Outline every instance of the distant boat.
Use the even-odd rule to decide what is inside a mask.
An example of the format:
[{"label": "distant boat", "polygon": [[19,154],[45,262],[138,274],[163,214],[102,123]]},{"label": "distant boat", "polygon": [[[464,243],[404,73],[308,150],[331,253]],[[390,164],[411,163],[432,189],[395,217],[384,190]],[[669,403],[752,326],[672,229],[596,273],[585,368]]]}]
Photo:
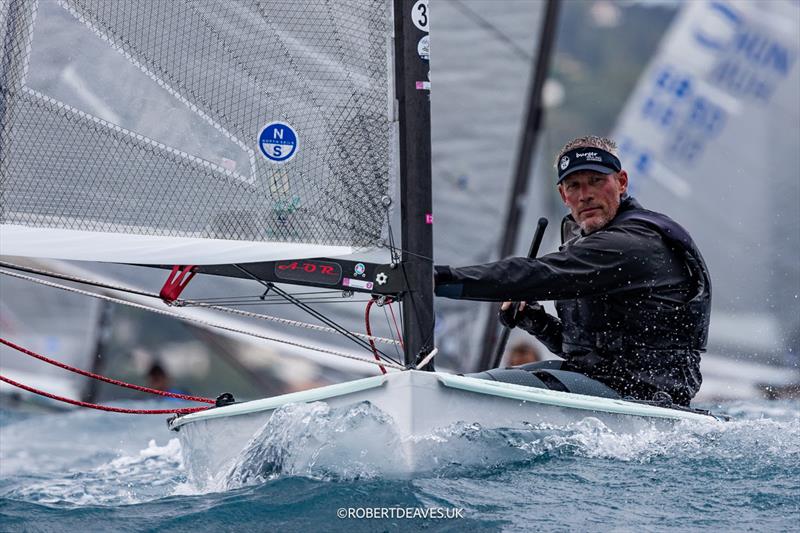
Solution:
[{"label": "distant boat", "polygon": [[[684,3],[626,105],[613,134],[620,141],[622,157],[631,168],[633,193],[648,207],[668,213],[691,231],[708,262],[714,285],[708,364],[704,364],[705,383],[701,394],[715,390],[709,397],[725,397],[724,383],[713,384],[723,365],[711,363],[723,355],[728,366],[741,359],[738,384],[729,389],[734,396],[756,394],[763,381],[778,387],[800,381],[800,200],[800,39],[800,4],[793,1],[758,2],[705,0]],[[775,365],[776,369],[753,370],[754,363]],[[747,392],[738,390],[747,381]]]}]

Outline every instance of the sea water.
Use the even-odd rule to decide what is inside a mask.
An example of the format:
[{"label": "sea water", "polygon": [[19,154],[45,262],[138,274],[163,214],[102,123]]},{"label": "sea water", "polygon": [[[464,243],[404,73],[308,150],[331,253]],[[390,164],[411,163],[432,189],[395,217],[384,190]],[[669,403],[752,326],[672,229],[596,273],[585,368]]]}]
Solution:
[{"label": "sea water", "polygon": [[[398,475],[389,419],[361,405],[334,414],[320,404],[289,406],[245,448],[223,480],[191,480],[178,437],[166,428],[165,417],[124,415],[86,410],[36,414],[6,407],[0,410],[0,531],[389,531],[393,530],[460,531],[797,531],[800,526],[800,401],[750,401],[709,407],[731,416],[730,422],[709,424],[682,422],[668,429],[645,425],[635,434],[615,434],[591,416],[563,427],[541,425],[519,430],[491,430],[468,424],[457,424],[420,439],[430,459],[428,472],[409,476]],[[128,404],[140,407],[167,407],[176,405],[162,402]]]}]

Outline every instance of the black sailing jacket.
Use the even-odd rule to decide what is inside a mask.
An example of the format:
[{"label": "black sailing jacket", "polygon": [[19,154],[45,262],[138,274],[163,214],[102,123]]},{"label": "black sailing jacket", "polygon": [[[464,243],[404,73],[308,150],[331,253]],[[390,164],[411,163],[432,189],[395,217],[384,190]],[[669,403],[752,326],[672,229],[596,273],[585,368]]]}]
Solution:
[{"label": "black sailing jacket", "polygon": [[650,400],[656,391],[668,392],[676,403],[687,405],[701,385],[700,353],[705,350],[710,316],[711,286],[708,271],[702,256],[686,230],[666,216],[642,208],[634,198],[623,199],[616,216],[607,226],[588,235],[582,235],[570,215],[562,223],[562,245],[559,251],[536,259],[516,257],[488,264],[458,268],[436,266],[436,295],[452,298],[497,301],[555,300],[559,318],[547,316],[545,323],[529,330],[553,352],[567,360],[562,369],[581,372],[610,386],[625,396]]}]

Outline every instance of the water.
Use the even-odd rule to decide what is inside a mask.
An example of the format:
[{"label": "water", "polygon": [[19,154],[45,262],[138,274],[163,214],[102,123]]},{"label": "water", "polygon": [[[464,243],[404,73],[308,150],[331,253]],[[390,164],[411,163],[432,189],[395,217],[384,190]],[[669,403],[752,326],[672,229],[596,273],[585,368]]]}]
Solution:
[{"label": "water", "polygon": [[[163,417],[122,415],[83,410],[54,414],[29,413],[7,409],[0,410],[0,525],[1,531],[308,531],[323,530],[374,531],[413,529],[456,531],[684,531],[688,530],[795,531],[800,520],[800,402],[750,401],[717,407],[734,418],[728,423],[705,425],[682,423],[668,431],[647,427],[633,435],[615,434],[591,417],[565,427],[532,427],[527,430],[489,430],[463,423],[422,439],[431,458],[431,471],[405,478],[395,473],[391,446],[371,446],[391,434],[390,421],[360,405],[335,414],[317,404],[284,408],[282,430],[267,431],[244,451],[221,487],[189,480],[178,439],[166,429]],[[370,507],[387,514],[386,519],[336,518],[339,508],[362,517]],[[405,518],[403,514],[439,513],[443,518]],[[148,407],[175,405],[147,403]]]}]

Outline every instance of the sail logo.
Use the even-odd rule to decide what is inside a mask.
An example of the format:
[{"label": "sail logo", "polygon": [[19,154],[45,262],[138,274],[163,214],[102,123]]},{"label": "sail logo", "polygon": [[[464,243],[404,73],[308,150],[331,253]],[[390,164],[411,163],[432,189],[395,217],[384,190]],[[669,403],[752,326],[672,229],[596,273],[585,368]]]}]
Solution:
[{"label": "sail logo", "polygon": [[759,20],[755,12],[739,11],[722,2],[711,2],[702,17],[697,17],[700,22],[693,28],[693,37],[699,48],[711,52],[706,80],[734,96],[766,103],[791,71],[797,57],[796,44],[791,41],[796,38],[796,29],[790,34],[776,23],[770,26]]},{"label": "sail logo", "polygon": [[262,129],[259,138],[259,147],[262,155],[272,162],[282,163],[290,160],[296,155],[298,147],[298,137],[294,129],[288,124],[281,122],[271,122]]}]

